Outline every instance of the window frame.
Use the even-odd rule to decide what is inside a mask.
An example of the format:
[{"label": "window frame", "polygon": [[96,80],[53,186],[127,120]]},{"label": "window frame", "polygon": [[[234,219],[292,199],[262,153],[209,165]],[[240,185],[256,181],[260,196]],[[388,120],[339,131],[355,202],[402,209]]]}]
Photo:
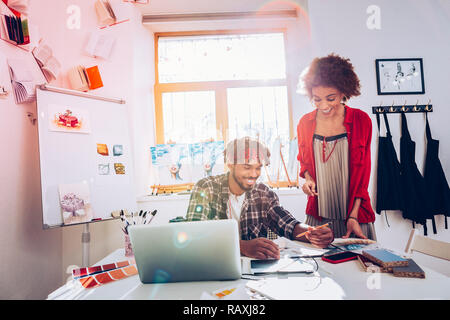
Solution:
[{"label": "window frame", "polygon": [[[216,137],[211,137],[216,141],[221,141],[228,142],[228,114],[227,89],[232,88],[258,87],[279,86],[285,86],[287,90],[288,111],[289,123],[289,140],[295,138],[292,117],[293,113],[291,99],[291,90],[288,79],[287,40],[287,28],[273,28],[269,29],[214,30],[202,31],[164,32],[158,32],[154,34],[155,60],[155,83],[154,88],[155,122],[156,144],[165,144],[162,99],[163,93],[191,91],[215,91]],[[158,41],[160,37],[200,36],[205,35],[227,35],[250,34],[255,34],[257,33],[283,33],[285,52],[285,71],[286,77],[281,79],[259,80],[235,80],[215,81],[185,82],[159,83],[158,61]]]}]

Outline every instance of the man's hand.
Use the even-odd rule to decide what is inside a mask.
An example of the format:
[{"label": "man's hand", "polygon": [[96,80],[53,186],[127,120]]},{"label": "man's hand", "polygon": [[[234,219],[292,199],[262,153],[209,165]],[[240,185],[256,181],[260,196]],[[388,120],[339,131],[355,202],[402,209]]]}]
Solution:
[{"label": "man's hand", "polygon": [[[309,242],[315,246],[322,248],[326,248],[334,239],[333,231],[328,227],[315,228],[304,224],[299,223],[295,226],[293,234],[293,239],[306,242]],[[305,233],[305,236],[297,237],[302,234]]]},{"label": "man's hand", "polygon": [[308,227],[308,232],[305,236],[307,240],[308,239],[310,243],[318,247],[322,248],[326,248],[334,239],[333,231],[328,227],[325,227],[316,229],[312,227]]},{"label": "man's hand", "polygon": [[240,240],[240,250],[242,255],[253,258],[260,259],[280,259],[280,254],[278,246],[270,240],[265,238],[257,238],[250,240]]}]

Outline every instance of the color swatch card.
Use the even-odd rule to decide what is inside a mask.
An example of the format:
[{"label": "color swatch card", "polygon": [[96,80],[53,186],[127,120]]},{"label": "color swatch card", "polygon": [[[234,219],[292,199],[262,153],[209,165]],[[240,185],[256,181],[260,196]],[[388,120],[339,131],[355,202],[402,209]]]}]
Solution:
[{"label": "color swatch card", "polygon": [[376,263],[362,255],[358,255],[357,258],[361,265],[364,270],[364,271],[368,272],[377,273],[391,273],[393,272],[392,267],[384,267]]},{"label": "color swatch card", "polygon": [[86,277],[80,278],[78,280],[84,288],[88,289],[89,288],[93,288],[114,281],[120,280],[138,274],[138,270],[134,264],[125,267],[104,272],[91,275]]},{"label": "color swatch card", "polygon": [[72,275],[73,279],[76,279],[99,273],[129,266],[135,264],[135,260],[133,259],[129,259],[131,260],[127,260],[114,263],[84,268],[77,268],[72,270]]},{"label": "color swatch card", "polygon": [[375,250],[363,250],[362,252],[363,256],[364,256],[374,262],[384,267],[388,267],[407,266],[408,264],[408,260],[401,257],[387,250],[383,249],[379,249]]},{"label": "color swatch card", "polygon": [[394,267],[393,270],[393,275],[397,277],[418,278],[425,278],[425,273],[412,259],[408,259],[408,264],[407,266],[399,267]]}]

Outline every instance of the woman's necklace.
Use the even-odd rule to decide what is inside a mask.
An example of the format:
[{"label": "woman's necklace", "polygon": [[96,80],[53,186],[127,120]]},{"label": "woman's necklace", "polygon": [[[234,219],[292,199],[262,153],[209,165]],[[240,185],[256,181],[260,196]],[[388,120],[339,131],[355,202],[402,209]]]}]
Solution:
[{"label": "woman's necklace", "polygon": [[326,144],[326,139],[324,136],[322,143],[322,147],[323,163],[327,162],[329,159],[335,148],[337,143],[337,139],[335,140],[332,148],[327,157],[326,154],[326,150],[327,142]]},{"label": "woman's necklace", "polygon": [[[323,163],[327,162],[331,156],[335,148],[337,143],[337,139],[335,140],[332,148],[327,157],[326,154],[326,148],[327,144],[326,141],[326,137],[323,137],[322,146],[322,156]],[[344,121],[345,117],[345,104],[342,104],[344,108],[343,119]]]}]

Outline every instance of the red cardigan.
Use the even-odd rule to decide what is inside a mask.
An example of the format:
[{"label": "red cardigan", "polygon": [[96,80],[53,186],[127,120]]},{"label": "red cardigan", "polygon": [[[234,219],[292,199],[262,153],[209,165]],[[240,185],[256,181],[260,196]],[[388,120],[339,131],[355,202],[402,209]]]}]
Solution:
[{"label": "red cardigan", "polygon": [[[361,198],[361,203],[358,214],[358,221],[361,223],[367,223],[372,222],[376,219],[371,204],[368,189],[371,167],[371,152],[370,148],[372,135],[372,125],[370,117],[364,111],[346,106],[344,123],[347,133],[349,149],[349,180],[348,207],[347,218],[352,208],[356,198]],[[305,171],[308,171],[312,178],[316,181],[316,175],[313,148],[313,137],[316,126],[316,117],[317,109],[301,117],[297,127],[299,153],[297,158],[300,162],[300,177],[305,178]],[[316,196],[309,196],[305,213],[321,220],[318,214],[318,200]]]}]

